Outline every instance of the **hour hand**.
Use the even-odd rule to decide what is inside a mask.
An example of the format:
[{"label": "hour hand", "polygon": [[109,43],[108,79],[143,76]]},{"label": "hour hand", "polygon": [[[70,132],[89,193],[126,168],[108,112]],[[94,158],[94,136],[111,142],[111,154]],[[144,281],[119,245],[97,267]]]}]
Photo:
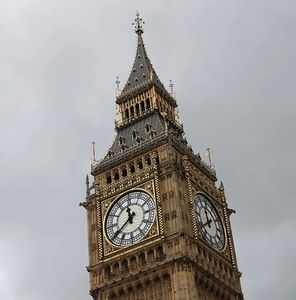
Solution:
[{"label": "hour hand", "polygon": [[212,221],[212,219],[208,219],[203,225],[202,223],[202,227],[204,227],[208,225],[210,229]]},{"label": "hour hand", "polygon": [[129,223],[132,224],[133,222],[133,217],[134,217],[136,213],[134,212],[132,212],[129,217]]}]

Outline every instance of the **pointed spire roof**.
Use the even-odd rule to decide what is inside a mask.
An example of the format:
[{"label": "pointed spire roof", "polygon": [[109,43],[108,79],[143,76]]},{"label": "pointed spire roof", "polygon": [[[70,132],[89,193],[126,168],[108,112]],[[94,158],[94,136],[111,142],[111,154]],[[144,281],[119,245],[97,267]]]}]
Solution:
[{"label": "pointed spire roof", "polygon": [[135,27],[135,31],[138,37],[137,40],[137,48],[136,55],[132,69],[127,82],[123,90],[122,89],[122,94],[124,95],[146,85],[153,82],[158,85],[163,89],[165,89],[163,85],[159,79],[148,57],[144,44],[143,40],[142,35],[144,31],[143,30],[142,24],[144,24],[143,20],[139,17],[139,13],[137,12],[136,18],[133,24]]}]

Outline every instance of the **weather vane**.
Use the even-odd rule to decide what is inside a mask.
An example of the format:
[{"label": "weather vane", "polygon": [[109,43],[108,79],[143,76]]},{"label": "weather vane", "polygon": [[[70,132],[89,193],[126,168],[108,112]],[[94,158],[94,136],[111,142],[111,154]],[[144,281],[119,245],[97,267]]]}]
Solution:
[{"label": "weather vane", "polygon": [[139,17],[139,13],[137,10],[136,15],[135,23],[134,21],[132,24],[133,26],[134,24],[135,32],[138,34],[142,34],[144,32],[143,29],[142,25],[146,23],[142,20],[143,19]]}]

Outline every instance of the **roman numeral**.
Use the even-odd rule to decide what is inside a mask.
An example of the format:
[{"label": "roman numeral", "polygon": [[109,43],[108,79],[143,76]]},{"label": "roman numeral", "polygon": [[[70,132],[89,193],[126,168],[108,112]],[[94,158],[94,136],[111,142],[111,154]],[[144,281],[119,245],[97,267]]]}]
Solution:
[{"label": "roman numeral", "polygon": [[144,218],[142,222],[145,223],[152,223],[152,221],[145,219]]}]

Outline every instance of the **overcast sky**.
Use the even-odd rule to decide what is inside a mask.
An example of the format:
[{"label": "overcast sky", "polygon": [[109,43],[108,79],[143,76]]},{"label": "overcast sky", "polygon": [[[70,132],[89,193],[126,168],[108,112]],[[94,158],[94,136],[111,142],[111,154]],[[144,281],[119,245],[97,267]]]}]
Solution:
[{"label": "overcast sky", "polygon": [[122,86],[127,79],[132,66],[136,48],[136,36],[131,25],[137,8],[146,22],[144,40],[148,54],[162,82],[167,86],[172,78],[187,138],[193,149],[205,158],[205,149],[211,146],[219,180],[223,180],[229,205],[238,212],[231,218],[239,266],[242,273],[242,287],[246,299],[295,299],[296,289],[295,181],[296,77],[296,5],[294,0],[226,0],[150,1],[128,0],[124,1],[74,0],[1,0],[0,5],[0,134],[1,139],[0,162],[0,300],[75,300],[88,299],[87,246],[86,212],[77,205],[85,199],[85,176],[90,170],[91,141],[96,140],[98,156],[103,156],[114,138],[115,79],[119,75]]}]

